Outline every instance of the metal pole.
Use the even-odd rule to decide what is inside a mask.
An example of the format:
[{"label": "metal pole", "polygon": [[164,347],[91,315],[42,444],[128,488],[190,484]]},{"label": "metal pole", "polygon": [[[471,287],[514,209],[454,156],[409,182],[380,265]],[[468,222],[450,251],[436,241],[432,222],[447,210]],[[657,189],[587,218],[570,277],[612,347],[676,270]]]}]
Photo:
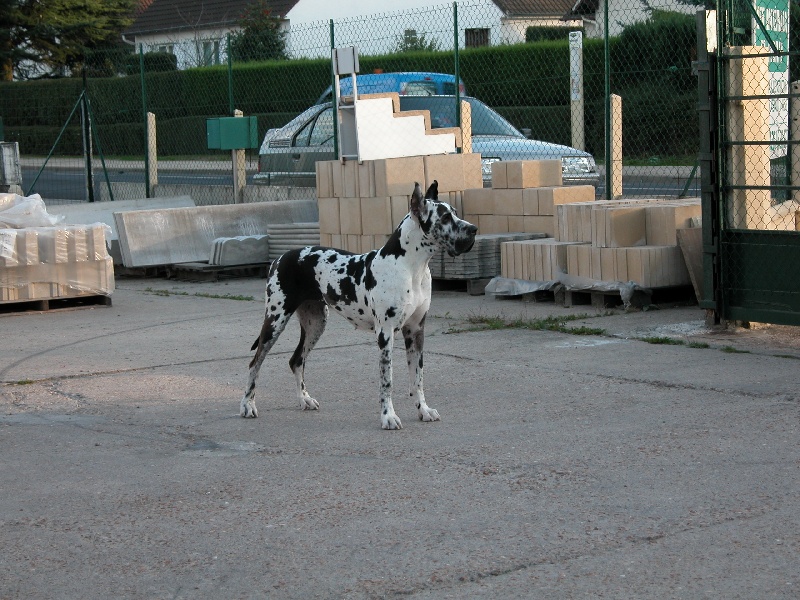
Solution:
[{"label": "metal pole", "polygon": [[145,155],[144,159],[145,165],[145,186],[146,190],[145,197],[150,199],[151,195],[150,183],[148,175],[150,171],[149,156],[149,133],[147,112],[147,100],[144,61],[143,54],[143,46],[140,44],[139,53],[140,72],[142,103],[142,109],[144,132],[144,143]]},{"label": "metal pole", "polygon": [[94,191],[93,180],[92,157],[93,153],[92,148],[92,138],[91,131],[92,125],[90,112],[88,108],[86,89],[87,83],[86,72],[84,68],[82,79],[83,83],[83,89],[81,107],[82,136],[86,173],[86,187],[89,202],[94,202]]},{"label": "metal pole", "polygon": [[612,182],[613,171],[612,169],[611,116],[610,61],[610,55],[608,9],[608,1],[604,1],[604,61],[605,65],[604,82],[605,104],[605,195],[607,200],[613,199]]}]

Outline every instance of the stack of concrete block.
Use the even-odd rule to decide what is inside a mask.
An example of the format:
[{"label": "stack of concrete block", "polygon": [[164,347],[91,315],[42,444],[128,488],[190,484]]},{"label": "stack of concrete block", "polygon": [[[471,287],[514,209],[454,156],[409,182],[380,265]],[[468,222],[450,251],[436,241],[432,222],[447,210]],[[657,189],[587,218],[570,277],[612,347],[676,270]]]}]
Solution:
[{"label": "stack of concrete block", "polygon": [[110,295],[115,288],[113,262],[107,251],[106,238],[108,227],[100,222],[89,225],[69,225],[15,229],[0,229],[0,302],[11,302],[67,298],[91,295]]},{"label": "stack of concrete block", "polygon": [[503,244],[501,250],[501,276],[514,279],[542,282],[558,280],[560,274],[568,272],[567,250],[568,246],[576,245],[576,242],[564,242],[549,238],[544,238]]},{"label": "stack of concrete block", "polygon": [[420,156],[362,161],[329,161],[316,163],[316,181],[319,210],[320,241],[323,246],[329,246],[356,253],[363,253],[381,247],[408,212],[411,195],[417,182],[425,190],[436,179],[438,183],[439,199],[451,203],[461,214],[463,190],[482,185],[481,155],[468,153]]},{"label": "stack of concrete block", "polygon": [[[555,239],[548,244],[556,248],[557,258],[552,247],[549,255],[552,279],[558,278],[558,273],[604,282],[622,282],[633,281],[643,287],[666,287],[690,284],[690,277],[677,242],[677,230],[695,225],[701,214],[699,198],[683,200],[646,200],[581,202],[557,205],[555,212]],[[503,277],[540,281],[538,265],[546,260],[547,253],[540,247],[531,248],[509,244],[503,246]],[[547,268],[542,267],[541,276],[547,281]]]},{"label": "stack of concrete block", "polygon": [[561,160],[532,160],[528,161],[499,161],[492,164],[492,188],[465,189],[463,196],[464,218],[477,225],[482,233],[535,232],[555,236],[554,208],[561,204],[594,200],[595,190],[592,185],[572,186],[562,186]]},{"label": "stack of concrete block", "polygon": [[228,266],[242,265],[266,262],[269,252],[269,235],[252,235],[250,236],[241,236],[218,238],[213,241],[208,263],[211,265]]},{"label": "stack of concrete block", "polygon": [[452,258],[447,253],[440,250],[435,253],[429,264],[431,272],[433,278],[446,279],[479,279],[495,277],[501,270],[501,245],[510,241],[532,240],[545,237],[543,233],[506,233],[504,234],[480,234],[476,236],[475,243],[470,252]]}]

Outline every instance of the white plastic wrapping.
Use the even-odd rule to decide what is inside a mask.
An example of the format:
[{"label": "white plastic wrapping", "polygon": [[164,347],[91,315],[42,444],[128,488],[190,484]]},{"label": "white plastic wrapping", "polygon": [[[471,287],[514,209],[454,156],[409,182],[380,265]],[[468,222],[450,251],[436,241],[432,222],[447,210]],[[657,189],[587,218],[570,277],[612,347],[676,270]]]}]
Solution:
[{"label": "white plastic wrapping", "polygon": [[64,221],[65,216],[48,214],[44,201],[36,194],[26,197],[11,193],[0,193],[0,229],[18,229],[30,227],[48,227],[56,225]]},{"label": "white plastic wrapping", "polygon": [[113,261],[108,253],[106,240],[110,233],[110,227],[102,222],[88,225],[67,225],[48,227],[0,228],[0,302],[8,302],[60,298],[87,295],[110,295],[114,289]]}]

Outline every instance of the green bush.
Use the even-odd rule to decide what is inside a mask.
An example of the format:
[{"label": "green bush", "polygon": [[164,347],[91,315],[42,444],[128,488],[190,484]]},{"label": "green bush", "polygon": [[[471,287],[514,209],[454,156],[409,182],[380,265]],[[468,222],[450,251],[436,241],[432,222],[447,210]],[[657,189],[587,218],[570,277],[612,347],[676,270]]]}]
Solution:
[{"label": "green bush", "polygon": [[534,43],[542,41],[547,41],[567,39],[571,31],[579,31],[584,32],[583,28],[569,27],[545,26],[530,26],[526,28],[525,37],[526,43]]}]

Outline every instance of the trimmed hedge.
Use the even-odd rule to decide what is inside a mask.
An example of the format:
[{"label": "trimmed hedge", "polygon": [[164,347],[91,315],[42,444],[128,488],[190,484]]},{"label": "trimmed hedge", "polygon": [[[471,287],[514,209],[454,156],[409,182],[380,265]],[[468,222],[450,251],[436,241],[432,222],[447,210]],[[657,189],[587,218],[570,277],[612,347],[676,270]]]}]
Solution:
[{"label": "trimmed hedge", "polygon": [[[623,97],[625,156],[683,155],[697,147],[695,79],[690,72],[694,49],[694,17],[656,11],[649,22],[628,26],[620,37],[610,40],[612,63],[611,91]],[[531,43],[460,50],[460,74],[470,94],[497,108],[518,128],[530,128],[534,138],[571,145],[569,118],[569,54],[568,39]],[[160,154],[205,154],[205,118],[230,114],[228,66],[154,72],[158,68],[170,68],[159,57],[151,57],[144,78],[148,111],[156,114],[159,129],[158,142]],[[235,107],[259,118],[259,133],[283,124],[311,105],[330,84],[330,64],[328,59],[235,63],[232,72]],[[0,114],[5,124],[6,138],[19,140],[23,154],[45,154],[59,132],[79,97],[83,86],[78,77],[54,80],[0,83]],[[89,78],[87,89],[105,155],[143,153],[142,81],[139,75]],[[584,39],[584,83],[587,150],[600,157],[604,151],[604,40]],[[417,71],[453,72],[453,52],[419,52],[360,57],[361,72]],[[72,127],[78,127],[77,115],[62,142],[65,148],[73,148]]]}]

